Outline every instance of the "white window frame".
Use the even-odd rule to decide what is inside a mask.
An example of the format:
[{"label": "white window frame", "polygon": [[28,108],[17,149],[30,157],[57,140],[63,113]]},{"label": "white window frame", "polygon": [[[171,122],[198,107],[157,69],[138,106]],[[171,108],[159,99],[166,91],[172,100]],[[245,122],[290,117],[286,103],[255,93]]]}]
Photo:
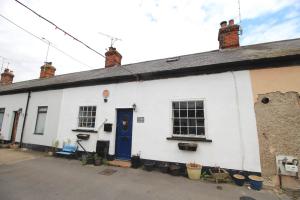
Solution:
[{"label": "white window frame", "polygon": [[[171,124],[170,128],[172,137],[180,137],[185,138],[183,137],[190,138],[206,138],[208,137],[207,126],[207,114],[206,109],[207,111],[206,101],[203,97],[202,99],[196,98],[188,98],[186,99],[172,99],[170,102],[170,120]],[[180,134],[174,134],[174,129],[173,131],[174,125],[173,119],[174,121],[173,112],[173,102],[187,102],[190,101],[202,101],[203,103],[203,109],[204,115],[203,113],[204,123],[204,135],[198,135],[190,134],[192,135],[186,134],[188,135]],[[187,118],[188,120],[188,117]]]},{"label": "white window frame", "polygon": [[[94,130],[96,126],[97,110],[97,106],[95,105],[80,105],[78,108],[77,123],[77,125],[76,125],[78,129],[85,129]],[[95,111],[94,122],[94,127],[80,126],[80,114],[81,110],[79,109],[82,107],[95,107]],[[88,117],[90,116],[85,116]],[[93,117],[92,115],[91,117]]]},{"label": "white window frame", "polygon": [[[2,121],[0,123],[1,123],[0,130],[1,131],[3,124],[5,113],[5,108],[0,108],[1,112],[0,113],[4,114],[3,115]],[[2,112],[2,110],[3,110],[3,111]]]},{"label": "white window frame", "polygon": [[[48,111],[48,106],[38,106],[37,111],[35,127],[34,132],[35,135],[44,135],[45,130],[46,126],[47,117]],[[43,132],[39,133],[41,132],[37,132],[37,128],[39,116],[41,113],[45,113],[46,114],[45,119],[44,123],[43,121],[44,125],[43,123],[44,128],[42,129],[44,129]],[[40,109],[45,109],[46,107],[46,111],[40,111]]]}]

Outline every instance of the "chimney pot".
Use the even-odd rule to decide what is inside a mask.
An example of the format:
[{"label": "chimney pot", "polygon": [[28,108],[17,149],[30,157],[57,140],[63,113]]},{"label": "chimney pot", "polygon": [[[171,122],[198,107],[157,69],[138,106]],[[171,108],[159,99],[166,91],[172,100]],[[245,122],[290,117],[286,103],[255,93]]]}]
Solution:
[{"label": "chimney pot", "polygon": [[116,50],[117,49],[113,47],[109,47],[108,51],[105,54],[105,68],[107,68],[115,66],[119,66],[121,65],[122,55]]},{"label": "chimney pot", "polygon": [[12,84],[14,76],[13,71],[12,71],[7,68],[6,68],[2,74],[1,73],[1,77],[0,84],[3,85],[7,85]]},{"label": "chimney pot", "polygon": [[55,73],[56,69],[53,65],[52,67],[52,62],[45,62],[45,63],[42,67],[41,65],[40,78],[49,78],[55,76]]},{"label": "chimney pot", "polygon": [[225,28],[227,25],[227,21],[222,21],[220,24],[221,28]]}]

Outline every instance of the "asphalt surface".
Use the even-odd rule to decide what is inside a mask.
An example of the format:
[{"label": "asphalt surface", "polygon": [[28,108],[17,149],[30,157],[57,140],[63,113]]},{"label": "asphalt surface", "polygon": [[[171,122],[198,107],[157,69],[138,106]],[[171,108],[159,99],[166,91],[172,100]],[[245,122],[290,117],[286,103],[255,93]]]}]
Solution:
[{"label": "asphalt surface", "polygon": [[[176,177],[158,172],[147,172],[141,169],[130,169],[107,166],[91,166],[93,165],[82,166],[79,161],[60,158],[41,156],[36,156],[29,153],[23,153],[20,159],[14,162],[6,162],[14,157],[15,152],[1,149],[0,150],[0,200],[97,200],[168,200],[232,200],[239,200],[241,196],[246,196],[251,197],[257,200],[274,200],[281,199],[270,190],[255,191],[250,190],[246,187],[240,187],[230,184],[218,184],[207,182],[197,181],[193,181],[183,177]],[[104,169],[114,169],[117,171],[109,176],[100,174]]]}]

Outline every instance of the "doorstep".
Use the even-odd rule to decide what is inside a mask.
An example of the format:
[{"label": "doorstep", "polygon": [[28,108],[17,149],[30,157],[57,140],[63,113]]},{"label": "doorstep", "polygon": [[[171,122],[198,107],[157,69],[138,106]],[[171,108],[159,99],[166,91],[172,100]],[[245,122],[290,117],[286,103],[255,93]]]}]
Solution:
[{"label": "doorstep", "polygon": [[130,168],[131,167],[131,163],[130,161],[118,160],[114,160],[112,161],[108,161],[108,164],[114,166],[126,168]]}]

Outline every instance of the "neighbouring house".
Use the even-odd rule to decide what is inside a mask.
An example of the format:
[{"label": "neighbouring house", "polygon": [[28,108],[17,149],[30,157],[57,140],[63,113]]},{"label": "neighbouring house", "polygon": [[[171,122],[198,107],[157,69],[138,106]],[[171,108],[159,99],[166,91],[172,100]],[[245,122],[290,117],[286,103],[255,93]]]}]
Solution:
[{"label": "neighbouring house", "polygon": [[[222,21],[218,39],[220,45],[218,50],[200,53],[125,65],[121,64],[122,55],[112,46],[106,53],[105,68],[62,75],[55,75],[55,69],[49,61],[41,68],[40,79],[12,83],[13,74],[8,69],[1,75],[0,98],[0,126],[3,139],[8,142],[16,142],[31,148],[39,148],[51,146],[54,140],[59,140],[61,148],[64,141],[70,140],[75,144],[78,133],[89,134],[89,139],[80,143],[90,152],[96,151],[98,142],[108,141],[109,148],[108,153],[111,158],[128,159],[133,155],[140,154],[142,159],[183,163],[196,162],[206,166],[218,166],[229,169],[265,173],[271,176],[276,174],[275,154],[286,154],[299,157],[300,131],[299,123],[300,61],[300,39],[288,40],[245,46],[239,46],[239,27],[231,19],[228,24]],[[180,150],[178,144],[187,143],[197,144],[196,151]]]}]

